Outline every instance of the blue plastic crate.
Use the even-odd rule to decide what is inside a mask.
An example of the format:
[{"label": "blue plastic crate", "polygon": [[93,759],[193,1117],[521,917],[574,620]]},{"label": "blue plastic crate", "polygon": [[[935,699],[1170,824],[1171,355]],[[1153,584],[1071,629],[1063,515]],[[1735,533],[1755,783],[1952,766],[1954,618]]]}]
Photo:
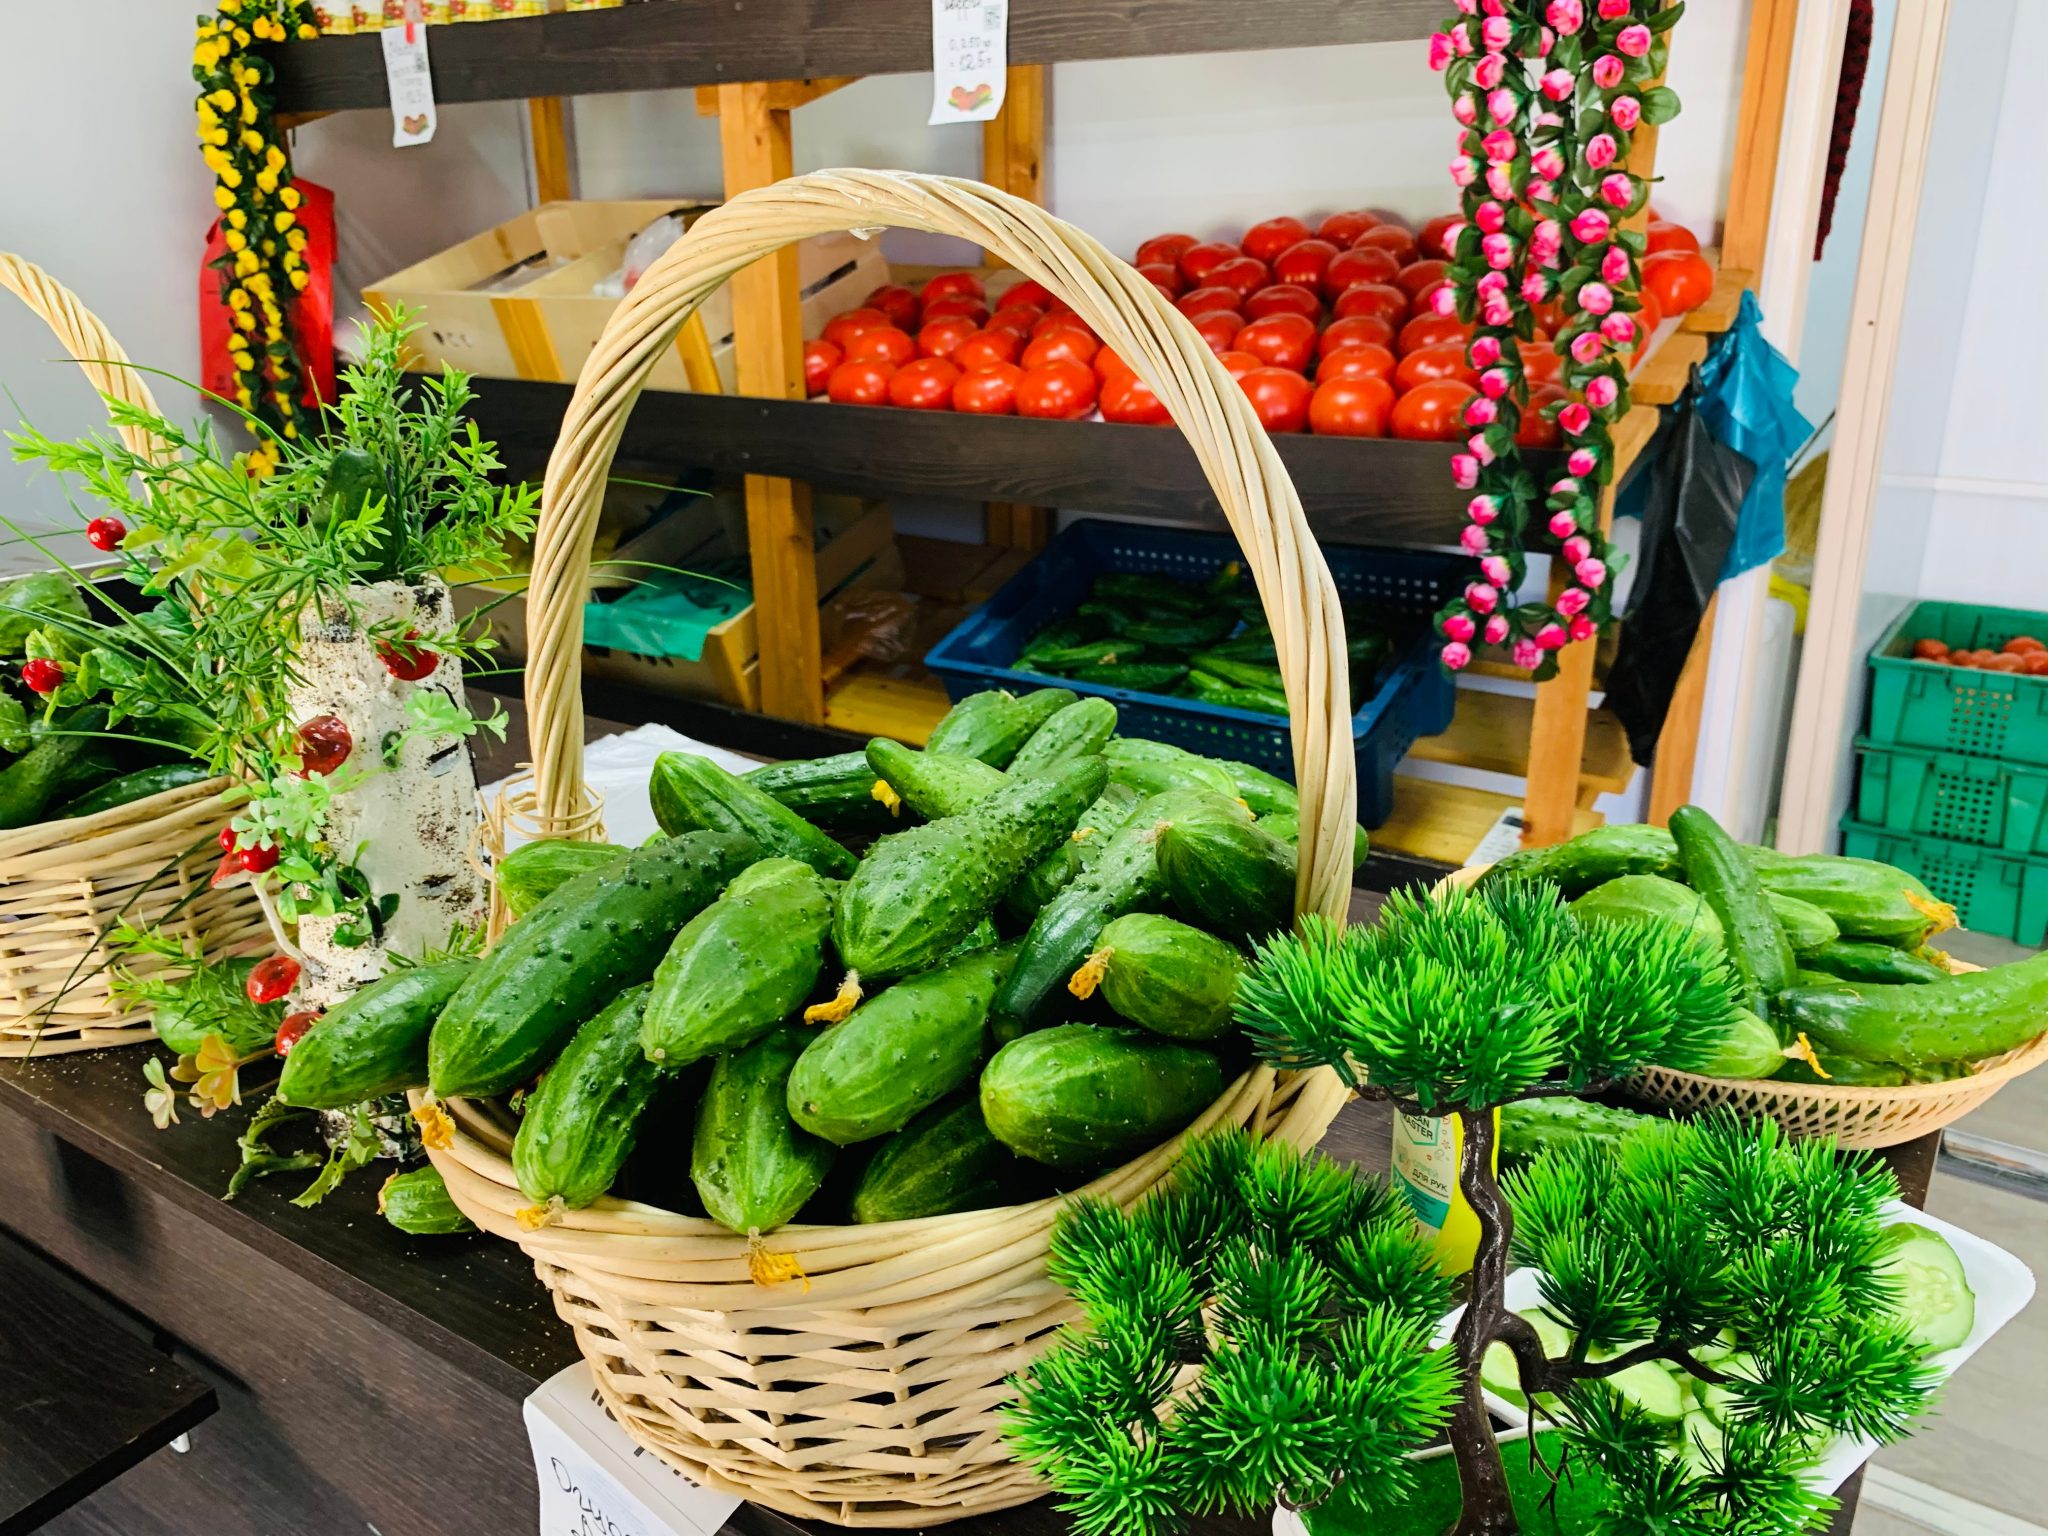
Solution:
[{"label": "blue plastic crate", "polygon": [[[1094,577],[1105,572],[1145,572],[1200,583],[1241,554],[1230,535],[1093,519],[1076,522],[1052,540],[1045,550],[928,653],[925,665],[943,680],[953,700],[993,687],[1023,690],[1055,685],[1110,699],[1119,707],[1121,733],[1180,745],[1193,751],[1248,762],[1292,781],[1294,773],[1288,725],[1274,716],[1178,697],[1096,686],[1014,668],[1015,659],[1033,634],[1086,599]],[[1469,560],[1449,554],[1327,545],[1323,551],[1342,597],[1416,616],[1416,635],[1382,674],[1379,687],[1354,716],[1359,821],[1376,828],[1392,813],[1394,768],[1417,738],[1447,729],[1455,707],[1455,684],[1437,666],[1426,620],[1469,578]]]}]

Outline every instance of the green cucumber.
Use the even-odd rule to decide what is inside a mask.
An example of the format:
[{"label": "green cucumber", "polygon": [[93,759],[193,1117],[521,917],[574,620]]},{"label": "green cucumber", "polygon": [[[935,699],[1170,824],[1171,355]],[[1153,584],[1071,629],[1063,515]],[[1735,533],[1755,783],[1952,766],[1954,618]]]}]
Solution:
[{"label": "green cucumber", "polygon": [[789,1017],[816,985],[823,966],[823,947],[831,916],[831,898],[825,882],[808,864],[781,856],[753,864],[678,932],[654,972],[652,990],[639,1026],[645,1057],[668,1071],[743,1047]]},{"label": "green cucumber", "polygon": [[862,1224],[914,1219],[999,1206],[1019,1198],[1009,1186],[1017,1166],[1013,1155],[988,1131],[975,1091],[929,1107],[877,1146],[851,1197],[853,1221]]},{"label": "green cucumber", "polygon": [[180,1055],[195,1056],[209,1034],[219,1034],[237,1055],[246,1055],[272,1043],[287,1009],[283,1001],[259,1005],[248,1000],[245,984],[257,961],[254,957],[240,957],[213,964],[180,983],[175,999],[155,1005],[150,1022],[161,1042]]},{"label": "green cucumber", "polygon": [[619,862],[575,877],[549,895],[488,952],[444,1008],[429,1037],[429,1082],[438,1098],[502,1093],[529,1081],[566,1042],[582,1021],[624,989],[650,979],[674,934],[763,853],[751,838],[723,832],[692,832],[636,850]]},{"label": "green cucumber", "polygon": [[1136,661],[1145,654],[1145,645],[1119,637],[1078,642],[1058,647],[1042,647],[1019,659],[1020,668],[1035,672],[1060,676],[1088,667],[1125,664]]},{"label": "green cucumber", "polygon": [[1284,695],[1284,678],[1277,666],[1240,658],[1214,650],[1207,650],[1190,657],[1192,668],[1214,677],[1229,685],[1260,690]]},{"label": "green cucumber", "polygon": [[448,1235],[473,1232],[478,1229],[456,1206],[439,1171],[430,1164],[410,1171],[391,1174],[378,1194],[378,1210],[390,1225],[410,1235]]},{"label": "green cucumber", "polygon": [[88,733],[106,731],[108,715],[104,706],[88,705],[34,720],[30,727],[31,744],[27,751],[0,770],[0,831],[31,825],[43,820],[51,804],[106,760],[100,737]]},{"label": "green cucumber", "polygon": [[1804,957],[1837,940],[1839,936],[1838,925],[1825,911],[1796,897],[1766,888],[1765,898],[1796,956]]},{"label": "green cucumber", "polygon": [[1855,982],[1907,984],[1935,984],[1945,982],[1954,974],[1944,966],[1893,945],[1867,940],[1838,939],[1801,956],[1803,967]]},{"label": "green cucumber", "polygon": [[67,575],[57,571],[33,571],[0,583],[0,657],[20,657],[30,634],[47,626],[68,636],[72,627],[89,621],[91,615],[76,583]]},{"label": "green cucumber", "polygon": [[1107,744],[1103,754],[1110,767],[1110,782],[1124,784],[1145,796],[1180,789],[1204,789],[1232,799],[1239,797],[1235,781],[1224,765],[1170,744],[1138,738],[1117,738]]},{"label": "green cucumber", "polygon": [[1230,759],[1215,759],[1232,780],[1237,797],[1243,800],[1256,817],[1263,819],[1275,815],[1299,816],[1299,793],[1292,783],[1247,763]]},{"label": "green cucumber", "polygon": [[836,1155],[832,1145],[798,1128],[788,1115],[786,1090],[790,1072],[812,1037],[809,1029],[790,1025],[715,1063],[698,1107],[692,1146],[691,1179],[709,1215],[730,1230],[741,1235],[770,1231],[790,1220],[820,1187]]},{"label": "green cucumber", "polygon": [[321,1016],[287,1053],[277,1085],[277,1097],[295,1106],[337,1110],[427,1084],[427,1041],[435,1021],[460,986],[476,970],[480,960],[469,956],[392,971],[352,994]]},{"label": "green cucumber", "polygon": [[1136,692],[1165,693],[1188,676],[1189,669],[1185,664],[1135,662],[1096,665],[1078,668],[1067,674],[1071,680],[1095,686]]},{"label": "green cucumber", "polygon": [[1021,876],[1005,902],[1010,912],[1026,923],[1056,894],[1095,862],[1113,835],[1125,825],[1143,797],[1125,785],[1111,784],[1083,814],[1071,835]]},{"label": "green cucumber", "polygon": [[1074,701],[1077,695],[1065,688],[1049,688],[1018,696],[999,690],[978,693],[960,701],[934,726],[925,744],[927,749],[973,757],[997,768],[1005,768],[1033,733],[1055,713]]},{"label": "green cucumber", "polygon": [[654,813],[663,831],[673,836],[693,830],[743,834],[753,839],[765,853],[801,859],[823,875],[843,879],[857,863],[852,853],[757,786],[697,754],[666,751],[657,757],[649,787]]},{"label": "green cucumber", "polygon": [[2048,953],[1993,969],[1954,976],[1937,983],[1896,985],[1857,983],[1831,987],[1798,987],[1779,995],[1773,1019],[1788,1036],[1803,1032],[1822,1057],[1841,1055],[1913,1068],[1924,1064],[1972,1062],[1999,1055],[2031,1040],[2048,1028]]},{"label": "green cucumber", "polygon": [[959,814],[877,840],[840,891],[833,926],[834,941],[845,964],[860,976],[877,980],[907,975],[926,967],[957,945],[996,905],[1014,882],[1072,832],[1082,815],[1106,786],[1106,770],[1100,759],[1089,759],[1064,766],[1047,777],[1012,781]]},{"label": "green cucumber", "polygon": [[1238,615],[1227,611],[1173,616],[1137,617],[1111,604],[1086,603],[1077,610],[1081,615],[1104,618],[1118,639],[1179,652],[1198,650],[1224,638],[1238,623]]},{"label": "green cucumber", "polygon": [[1653,1116],[1567,1096],[1520,1100],[1499,1107],[1499,1152],[1503,1169],[1529,1161],[1551,1147],[1582,1141],[1605,1146],[1616,1144],[1642,1126],[1656,1122]]},{"label": "green cucumber", "polygon": [[842,1146],[899,1130],[922,1110],[970,1079],[988,1051],[987,1018],[997,988],[1016,961],[1015,944],[973,954],[894,984],[812,1039],[788,1079],[788,1110],[799,1127]]},{"label": "green cucumber", "polygon": [[512,918],[522,917],[566,880],[619,859],[629,851],[622,845],[603,842],[578,842],[554,837],[525,843],[499,859],[495,873],[496,886]]},{"label": "green cucumber", "polygon": [[[1272,836],[1299,849],[1299,814],[1287,812],[1277,812],[1258,815],[1258,825]],[[1370,838],[1367,829],[1358,825],[1354,830],[1353,863],[1354,870],[1362,868],[1370,854]],[[1241,793],[1240,798],[1250,799]]]},{"label": "green cucumber", "polygon": [[1017,963],[997,999],[994,1012],[998,1039],[1007,1039],[1033,1027],[1095,946],[1105,925],[1128,912],[1158,905],[1163,895],[1160,856],[1161,837],[1171,828],[1187,821],[1234,821],[1249,824],[1249,812],[1233,799],[1197,790],[1181,790],[1150,797],[1139,805],[1092,866],[1046,902],[1032,922]]},{"label": "green cucumber", "polygon": [[1165,916],[1133,912],[1115,919],[1102,929],[1091,962],[1099,957],[1100,989],[1110,1008],[1127,1020],[1159,1035],[1186,1040],[1210,1040],[1230,1030],[1237,985],[1246,968],[1244,956],[1226,941]]},{"label": "green cucumber", "polygon": [[1011,1150],[1034,1161],[1062,1168],[1098,1167],[1155,1145],[1183,1129],[1221,1095],[1225,1077],[1216,1056],[1201,1048],[1166,1040],[1140,1030],[1064,1024],[1015,1039],[998,1051],[981,1074],[979,1101],[988,1129]]},{"label": "green cucumber", "polygon": [[1721,1079],[1757,1080],[1775,1077],[1787,1063],[1778,1035],[1769,1023],[1746,1009],[1734,1014],[1712,1054],[1702,1060],[1682,1063],[1683,1069],[1703,1076]]},{"label": "green cucumber", "polygon": [[51,819],[70,819],[94,815],[176,789],[206,782],[217,776],[210,767],[194,762],[173,762],[142,769],[119,776],[57,806]]},{"label": "green cucumber", "polygon": [[1765,889],[1810,903],[1834,920],[1843,938],[1876,940],[1907,949],[1916,948],[1929,934],[1953,925],[1953,910],[1933,900],[1926,887],[1912,876],[1890,866],[1864,860],[1821,855],[1790,857],[1763,850],[1749,851]]},{"label": "green cucumber", "polygon": [[1612,879],[1629,874],[1651,874],[1675,878],[1681,873],[1676,844],[1671,834],[1663,828],[1632,824],[1594,828],[1561,844],[1518,850],[1491,866],[1482,878],[1487,883],[1508,877],[1553,881],[1567,900],[1576,897]]},{"label": "green cucumber", "polygon": [[580,1027],[526,1100],[510,1158],[521,1192],[538,1205],[558,1202],[571,1208],[584,1208],[610,1189],[635,1144],[639,1122],[662,1079],[661,1069],[646,1059],[640,1047],[640,1031],[650,989],[645,985],[628,989]]},{"label": "green cucumber", "polygon": [[970,756],[928,749],[921,752],[889,739],[878,738],[870,742],[865,754],[873,776],[888,785],[905,803],[927,820],[958,815],[1009,782],[1009,775]]},{"label": "green cucumber", "polygon": [[1289,717],[1290,709],[1284,695],[1271,690],[1233,685],[1197,668],[1190,671],[1187,681],[1190,695],[1202,702],[1256,713],[1281,717]]},{"label": "green cucumber", "polygon": [[1688,804],[1671,813],[1670,826],[1689,885],[1702,894],[1721,920],[1727,953],[1747,995],[1750,1011],[1761,1014],[1774,996],[1792,983],[1796,969],[1793,947],[1764,893],[1757,871],[1719,824],[1702,808]]},{"label": "green cucumber", "polygon": [[1147,572],[1105,572],[1095,578],[1091,586],[1091,597],[1116,602],[1155,605],[1190,614],[1200,614],[1212,607],[1208,594],[1164,576]]},{"label": "green cucumber", "polygon": [[864,752],[856,751],[816,759],[767,764],[741,776],[811,824],[825,828],[842,827],[856,829],[885,828],[900,824],[900,818],[874,796],[875,777]]},{"label": "green cucumber", "polygon": [[1001,940],[992,918],[984,917],[976,927],[939,961],[941,965],[947,965],[958,959],[995,948]]},{"label": "green cucumber", "polygon": [[1083,698],[1061,708],[1043,723],[1017,752],[1005,771],[1020,777],[1039,776],[1070,761],[1099,754],[1114,734],[1119,720],[1116,705],[1102,698]]},{"label": "green cucumber", "polygon": [[1159,865],[1166,893],[1182,916],[1204,928],[1235,938],[1261,940],[1288,926],[1293,916],[1297,869],[1297,849],[1252,823],[1210,819],[1175,823],[1164,832],[1159,845]]},{"label": "green cucumber", "polygon": [[[1892,1086],[1914,1083],[1947,1081],[1970,1074],[1967,1064],[1929,1064],[1910,1068],[1896,1063],[1863,1061],[1851,1056],[1831,1055],[1821,1060],[1821,1073],[1801,1058],[1789,1058],[1777,1076],[1777,1080],[1818,1086],[1847,1087]],[[1836,982],[1844,987],[1853,984]]]},{"label": "green cucumber", "polygon": [[1922,1355],[1933,1355],[1957,1348],[1967,1341],[1976,1323],[1976,1299],[1962,1263],[1951,1244],[1936,1231],[1904,1221],[1883,1229],[1874,1266],[1894,1292],[1889,1309],[1892,1315],[1907,1324]]},{"label": "green cucumber", "polygon": [[1701,893],[1660,875],[1636,874],[1620,876],[1605,882],[1573,900],[1569,907],[1575,917],[1585,923],[1620,922],[1654,919],[1688,929],[1719,950],[1725,947],[1725,934],[1719,915]]}]

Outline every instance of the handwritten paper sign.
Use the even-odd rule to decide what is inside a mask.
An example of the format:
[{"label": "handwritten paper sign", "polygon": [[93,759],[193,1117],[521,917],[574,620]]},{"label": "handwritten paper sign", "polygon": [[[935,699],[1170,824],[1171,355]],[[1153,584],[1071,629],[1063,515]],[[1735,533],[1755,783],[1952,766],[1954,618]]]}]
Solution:
[{"label": "handwritten paper sign", "polygon": [[428,52],[427,29],[418,0],[409,0],[404,23],[384,27],[381,35],[394,128],[393,145],[398,148],[427,143],[434,137],[437,119]]},{"label": "handwritten paper sign", "polygon": [[1008,0],[932,0],[934,97],[929,124],[978,122],[993,119],[1002,107],[1006,85]]},{"label": "handwritten paper sign", "polygon": [[527,1399],[523,1409],[539,1481],[539,1536],[715,1536],[741,1502],[737,1497],[712,1493],[632,1441],[610,1415],[597,1392],[588,1362],[579,1362],[548,1380]]}]

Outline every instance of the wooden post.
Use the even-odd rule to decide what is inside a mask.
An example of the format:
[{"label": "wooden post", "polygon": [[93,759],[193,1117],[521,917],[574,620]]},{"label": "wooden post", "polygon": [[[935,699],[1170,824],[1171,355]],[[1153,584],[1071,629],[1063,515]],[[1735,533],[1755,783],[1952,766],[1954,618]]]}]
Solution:
[{"label": "wooden post", "polygon": [[1645,820],[1654,825],[1667,825],[1671,812],[1690,801],[1700,735],[1700,722],[1719,594],[1710,597],[1670,700],[1651,769],[1651,780]]},{"label": "wooden post", "polygon": [[[1047,71],[1043,65],[1021,65],[1008,68],[1004,105],[996,117],[983,124],[983,180],[991,186],[1042,205],[1044,188],[1043,169],[1046,119]],[[985,539],[991,545],[1029,550],[1042,549],[1050,533],[1050,508],[995,501],[986,506]],[[991,254],[984,257],[990,267],[1002,264]]]},{"label": "wooden post", "polygon": [[[750,475],[744,478],[759,650],[760,709],[763,713],[806,723],[820,723],[825,718],[810,487],[780,478]],[[731,278],[737,384],[741,395],[802,400],[801,323],[797,255],[786,247],[743,268]],[[742,83],[717,86],[726,196],[781,181],[793,172],[790,108],[774,105],[770,83]]]},{"label": "wooden post", "polygon": [[573,163],[568,144],[565,100],[560,97],[536,97],[528,101],[537,203],[566,200],[574,196]]}]

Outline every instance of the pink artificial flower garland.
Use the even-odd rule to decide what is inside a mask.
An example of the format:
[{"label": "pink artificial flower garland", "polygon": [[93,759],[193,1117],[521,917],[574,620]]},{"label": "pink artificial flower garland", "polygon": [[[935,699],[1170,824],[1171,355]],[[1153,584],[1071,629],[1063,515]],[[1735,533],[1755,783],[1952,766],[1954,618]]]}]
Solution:
[{"label": "pink artificial flower garland", "polygon": [[[1627,362],[1637,343],[1642,234],[1619,227],[1647,203],[1648,185],[1625,169],[1634,131],[1675,117],[1677,96],[1654,82],[1663,70],[1666,34],[1684,8],[1652,0],[1458,0],[1460,9],[1430,41],[1430,67],[1443,73],[1461,131],[1450,174],[1460,189],[1464,221],[1449,238],[1451,264],[1433,302],[1437,312],[1474,322],[1468,356],[1481,378],[1463,419],[1469,434],[1451,460],[1453,482],[1470,495],[1460,545],[1479,561],[1480,577],[1436,614],[1443,666],[1457,672],[1472,663],[1475,644],[1506,647],[1513,664],[1548,678],[1564,644],[1593,637],[1610,617],[1614,550],[1598,529],[1597,502],[1614,469],[1611,429],[1631,408]],[[1567,474],[1541,488],[1527,470],[1514,438],[1529,396],[1518,340],[1534,333],[1534,306],[1556,297],[1568,318],[1554,340],[1570,399],[1553,412],[1567,445]],[[1538,506],[1569,578],[1554,602],[1512,604],[1525,572],[1523,532]]]}]

